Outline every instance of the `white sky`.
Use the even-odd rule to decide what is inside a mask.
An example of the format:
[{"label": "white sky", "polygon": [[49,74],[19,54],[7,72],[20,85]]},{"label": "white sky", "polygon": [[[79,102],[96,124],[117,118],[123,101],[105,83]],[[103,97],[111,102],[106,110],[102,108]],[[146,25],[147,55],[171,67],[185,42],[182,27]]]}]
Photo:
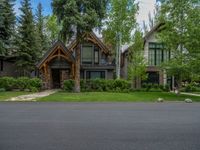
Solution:
[{"label": "white sky", "polygon": [[136,0],[136,2],[139,2],[139,6],[140,8],[139,13],[137,17],[137,21],[140,25],[141,27],[144,20],[147,24],[148,22],[148,15],[149,11],[153,16],[154,7],[155,9],[156,0]]}]

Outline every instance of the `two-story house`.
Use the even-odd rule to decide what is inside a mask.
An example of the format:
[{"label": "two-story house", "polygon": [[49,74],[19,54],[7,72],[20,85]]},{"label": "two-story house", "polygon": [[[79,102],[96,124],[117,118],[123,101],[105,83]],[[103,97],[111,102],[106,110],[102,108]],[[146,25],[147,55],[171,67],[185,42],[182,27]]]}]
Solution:
[{"label": "two-story house", "polygon": [[84,40],[80,46],[76,39],[71,42],[67,47],[60,41],[58,41],[50,48],[37,65],[41,79],[42,79],[44,84],[44,88],[48,89],[55,88],[59,88],[63,86],[63,81],[69,79],[75,79],[76,63],[75,64],[76,54],[76,49],[79,48],[80,52],[80,61],[81,59],[80,66],[80,79],[93,79],[97,78],[106,79],[113,79],[114,72],[115,66],[111,57],[111,54],[109,50],[95,34],[93,32],[84,34]]},{"label": "two-story house", "polygon": [[[166,75],[165,71],[164,71],[160,69],[160,65],[164,62],[169,60],[171,55],[170,51],[165,49],[164,48],[164,44],[159,42],[159,41],[156,36],[157,33],[160,32],[160,27],[164,24],[158,24],[152,28],[144,37],[144,57],[146,61],[147,66],[146,71],[148,75],[148,77],[146,81],[144,81],[142,82],[149,83],[163,85],[170,84],[168,85],[172,85],[172,78]],[[122,54],[121,76],[123,78],[127,79],[128,75],[128,49],[126,49]],[[140,87],[142,83],[140,80]]]}]

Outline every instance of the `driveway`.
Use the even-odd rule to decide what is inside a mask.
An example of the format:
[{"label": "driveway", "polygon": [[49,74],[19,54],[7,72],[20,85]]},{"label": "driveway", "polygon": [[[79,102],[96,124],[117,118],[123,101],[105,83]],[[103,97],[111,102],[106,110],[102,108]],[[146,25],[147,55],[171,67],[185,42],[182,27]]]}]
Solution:
[{"label": "driveway", "polygon": [[28,102],[26,103],[6,102],[4,103],[0,103],[0,150],[200,150],[200,104],[198,103],[187,104],[183,103],[38,103]]}]

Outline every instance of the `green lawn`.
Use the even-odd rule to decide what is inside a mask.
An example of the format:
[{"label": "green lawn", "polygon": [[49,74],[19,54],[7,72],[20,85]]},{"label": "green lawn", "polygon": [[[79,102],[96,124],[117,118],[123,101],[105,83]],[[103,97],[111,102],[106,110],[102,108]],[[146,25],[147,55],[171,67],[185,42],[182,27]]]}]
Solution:
[{"label": "green lawn", "polygon": [[0,101],[3,101],[12,97],[14,97],[22,95],[30,94],[30,92],[0,92]]},{"label": "green lawn", "polygon": [[56,93],[51,95],[43,98],[38,99],[38,101],[42,101],[57,102],[152,102],[156,101],[159,97],[164,98],[164,100],[169,101],[184,101],[185,98],[190,98],[194,101],[196,101],[200,102],[200,97],[183,95],[177,96],[177,95],[172,93],[158,92],[143,92],[123,93],[118,93],[100,92],[96,92],[76,93],[58,92]]}]

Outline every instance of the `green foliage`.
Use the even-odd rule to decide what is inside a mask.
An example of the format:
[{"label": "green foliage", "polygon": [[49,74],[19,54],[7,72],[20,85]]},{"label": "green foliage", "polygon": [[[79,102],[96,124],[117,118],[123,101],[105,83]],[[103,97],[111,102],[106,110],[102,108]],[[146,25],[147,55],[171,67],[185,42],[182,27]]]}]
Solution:
[{"label": "green foliage", "polygon": [[90,80],[84,81],[86,80],[81,80],[81,91],[85,91],[89,92],[93,91],[94,92],[96,91],[101,92],[105,91],[110,92],[129,92],[131,88],[131,84],[126,80],[119,80],[121,79],[113,80],[109,80],[97,79],[93,79],[95,80]]},{"label": "green foliage", "polygon": [[57,40],[58,40],[59,33],[61,29],[61,27],[58,23],[57,18],[55,15],[51,15],[47,17],[46,16],[45,23],[46,21],[45,25],[46,23],[46,29],[48,40],[52,43],[53,43]]},{"label": "green foliage", "polygon": [[41,55],[38,55],[41,59],[42,55],[40,54],[44,54],[47,50],[49,46],[47,45],[49,45],[48,42],[47,37],[44,31],[45,27],[44,21],[44,17],[42,13],[43,11],[42,5],[40,2],[37,7],[36,14],[36,36],[37,34],[36,38],[39,50],[38,49],[38,53]]},{"label": "green foliage", "polygon": [[40,90],[42,86],[42,82],[41,79],[35,78],[22,77],[15,79],[17,78],[9,77],[1,77],[0,80],[0,88],[4,88],[6,91],[15,90],[13,89],[18,89],[22,91],[27,90],[27,89],[33,92],[39,91]]},{"label": "green foliage", "polygon": [[11,52],[10,48],[11,49],[13,45],[13,39],[15,31],[14,28],[15,24],[15,20],[16,18],[14,12],[14,1],[16,0],[1,0],[0,3],[0,55],[6,55],[10,53]]},{"label": "green foliage", "polygon": [[199,71],[200,60],[199,62],[200,54],[199,56],[200,48],[199,38],[200,27],[199,29],[200,16],[199,14],[200,10],[199,1],[193,0],[164,0],[159,15],[159,21],[164,24],[161,29],[163,31],[159,33],[159,37],[161,41],[165,43],[166,49],[171,50],[172,54],[172,58],[169,62],[164,64],[162,68],[166,69],[167,73],[176,77],[178,85],[178,91],[181,87],[181,83],[183,79],[189,76],[193,76],[193,74],[199,74],[200,70]]},{"label": "green foliage", "polygon": [[61,0],[53,0],[52,5],[53,9],[53,13],[57,16],[58,20],[62,27],[61,32],[61,39],[65,42],[71,38],[76,32],[77,34],[77,39],[81,37],[80,33],[89,32],[91,32],[93,28],[102,26],[101,25],[101,21],[105,16],[107,0],[69,0],[65,1]]},{"label": "green foliage", "polygon": [[7,91],[9,91],[15,88],[16,86],[16,79],[15,79],[12,77],[1,77],[0,80],[0,88],[3,88]]},{"label": "green foliage", "polygon": [[75,85],[74,80],[65,80],[64,83],[64,90],[70,92],[72,92],[74,88],[74,83]]},{"label": "green foliage", "polygon": [[169,92],[170,88],[169,89],[169,85],[161,85],[148,83],[147,85],[147,83],[143,83],[142,86],[142,88],[138,90],[141,90],[139,91],[153,92]]},{"label": "green foliage", "polygon": [[18,68],[22,75],[27,76],[31,73],[30,72],[34,70],[35,64],[37,62],[39,54],[41,55],[42,54],[37,51],[39,50],[38,45],[36,38],[37,37],[36,32],[35,26],[34,24],[32,11],[31,7],[30,0],[23,0],[21,3],[22,7],[21,5],[20,11],[21,9],[21,14],[19,18],[19,22],[17,42],[18,49],[17,53],[19,57],[18,58],[16,63]]},{"label": "green foliage", "polygon": [[19,77],[17,80],[17,85],[18,89],[20,89],[22,91],[26,89],[29,89],[30,85],[30,81],[28,77]]},{"label": "green foliage", "polygon": [[30,81],[29,80],[30,86],[31,87],[33,87],[37,89],[38,90],[40,90],[42,87],[42,80],[38,78],[33,78],[29,79]]},{"label": "green foliage", "polygon": [[134,86],[134,85],[138,85],[136,84],[136,80],[140,78],[142,80],[143,80],[147,78],[146,69],[146,63],[144,57],[143,44],[144,46],[143,35],[142,33],[138,28],[135,32],[135,34],[133,40],[133,44],[128,50],[128,59],[129,63],[128,68],[128,76],[130,80],[134,80],[133,81],[133,87],[137,88],[139,87]]},{"label": "green foliage", "polygon": [[191,83],[186,84],[182,89],[183,92],[200,92],[200,84],[198,83],[191,82]]},{"label": "green foliage", "polygon": [[110,0],[110,2],[108,8],[108,18],[105,23],[106,27],[106,28],[103,32],[105,43],[111,44],[113,48],[117,45],[116,33],[121,33],[122,39],[122,44],[129,43],[131,40],[131,33],[135,27],[136,23],[136,14],[138,10],[138,4],[135,3],[135,0]]},{"label": "green foliage", "polygon": [[0,88],[0,92],[5,92],[7,90],[4,88]]}]

